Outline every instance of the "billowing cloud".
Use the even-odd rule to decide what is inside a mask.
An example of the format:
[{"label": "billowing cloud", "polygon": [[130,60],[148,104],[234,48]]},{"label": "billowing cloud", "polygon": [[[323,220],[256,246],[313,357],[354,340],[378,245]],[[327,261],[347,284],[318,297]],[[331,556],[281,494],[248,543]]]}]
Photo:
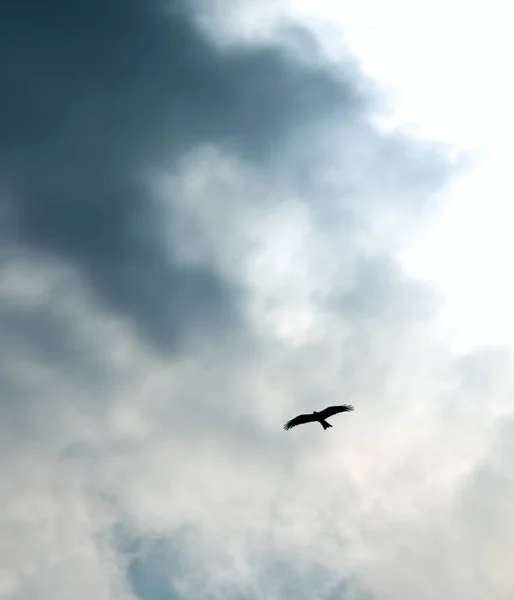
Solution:
[{"label": "billowing cloud", "polygon": [[[208,9],[200,3],[119,1],[71,3],[22,2],[0,11],[0,41],[3,74],[1,159],[0,384],[0,597],[157,600],[198,598],[308,598],[356,600],[453,596],[506,599],[509,543],[500,527],[480,549],[482,531],[507,496],[508,443],[490,446],[507,406],[512,388],[509,355],[493,352],[454,357],[437,332],[438,298],[431,290],[404,277],[395,259],[398,244],[413,233],[432,198],[451,177],[453,167],[443,148],[375,125],[382,97],[349,55],[341,64],[326,56],[313,37],[269,3],[273,24],[264,35],[256,26],[237,36],[252,3]],[[283,433],[281,423],[298,412],[344,401],[357,405],[355,413],[341,416],[327,434],[315,427]],[[463,538],[475,550],[474,565],[488,552],[480,580],[462,564]],[[484,504],[479,494],[489,485],[491,502]],[[447,560],[440,564],[439,544],[447,548]]]}]

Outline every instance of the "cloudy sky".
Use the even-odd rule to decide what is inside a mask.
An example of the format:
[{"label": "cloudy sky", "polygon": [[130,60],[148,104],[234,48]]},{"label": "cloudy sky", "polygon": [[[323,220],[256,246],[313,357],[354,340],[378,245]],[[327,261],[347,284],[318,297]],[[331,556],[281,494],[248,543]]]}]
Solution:
[{"label": "cloudy sky", "polygon": [[[23,0],[0,7],[0,412],[0,599],[18,600],[272,600],[370,600],[511,599],[514,586],[514,466],[513,371],[514,331],[509,199],[513,191],[508,162],[513,131],[507,8],[496,2],[381,3],[373,0],[349,4],[326,0],[46,0]],[[356,412],[332,418],[333,430],[311,426],[283,432],[282,423],[298,413],[348,401]]]}]

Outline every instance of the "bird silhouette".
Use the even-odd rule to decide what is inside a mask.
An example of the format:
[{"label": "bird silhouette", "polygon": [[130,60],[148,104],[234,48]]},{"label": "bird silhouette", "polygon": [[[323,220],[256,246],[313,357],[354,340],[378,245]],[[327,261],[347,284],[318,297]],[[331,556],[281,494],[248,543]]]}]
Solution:
[{"label": "bird silhouette", "polygon": [[354,406],[346,404],[345,405],[331,406],[319,412],[314,411],[313,413],[307,414],[302,414],[288,421],[284,426],[284,430],[288,430],[296,426],[312,422],[319,422],[325,430],[333,426],[326,421],[327,418],[342,412],[354,411]]}]

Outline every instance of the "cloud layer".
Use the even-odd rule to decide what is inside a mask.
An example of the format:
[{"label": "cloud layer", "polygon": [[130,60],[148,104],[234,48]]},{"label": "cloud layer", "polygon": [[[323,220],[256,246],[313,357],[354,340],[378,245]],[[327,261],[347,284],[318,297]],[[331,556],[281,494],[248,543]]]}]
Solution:
[{"label": "cloud layer", "polygon": [[[340,64],[328,59],[308,31],[277,16],[269,35],[234,36],[243,13],[172,2],[117,0],[68,3],[55,0],[49,3],[24,2],[0,10],[0,44],[4,89],[0,101],[1,137],[0,404],[0,598],[92,598],[118,600],[313,598],[351,600],[453,597],[504,599],[511,588],[512,515],[508,407],[512,386],[509,356],[491,349],[475,356],[453,356],[437,333],[438,298],[430,290],[404,277],[394,257],[402,238],[412,235],[435,194],[451,179],[453,166],[441,147],[374,126],[382,99],[351,57]],[[296,413],[347,401],[356,405],[356,412],[333,419],[334,428],[326,433],[315,427],[284,433],[281,424]]]}]

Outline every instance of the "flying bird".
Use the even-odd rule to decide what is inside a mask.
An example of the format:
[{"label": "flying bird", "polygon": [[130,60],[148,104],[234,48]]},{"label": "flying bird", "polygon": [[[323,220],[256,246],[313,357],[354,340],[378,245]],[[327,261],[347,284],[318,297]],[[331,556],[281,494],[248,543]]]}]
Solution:
[{"label": "flying bird", "polygon": [[327,408],[319,412],[314,411],[313,413],[300,415],[290,420],[284,425],[284,429],[288,430],[296,426],[312,422],[319,422],[325,430],[333,426],[326,421],[327,418],[339,413],[344,412],[353,411],[354,407],[351,405],[344,404],[346,405],[332,406]]}]

